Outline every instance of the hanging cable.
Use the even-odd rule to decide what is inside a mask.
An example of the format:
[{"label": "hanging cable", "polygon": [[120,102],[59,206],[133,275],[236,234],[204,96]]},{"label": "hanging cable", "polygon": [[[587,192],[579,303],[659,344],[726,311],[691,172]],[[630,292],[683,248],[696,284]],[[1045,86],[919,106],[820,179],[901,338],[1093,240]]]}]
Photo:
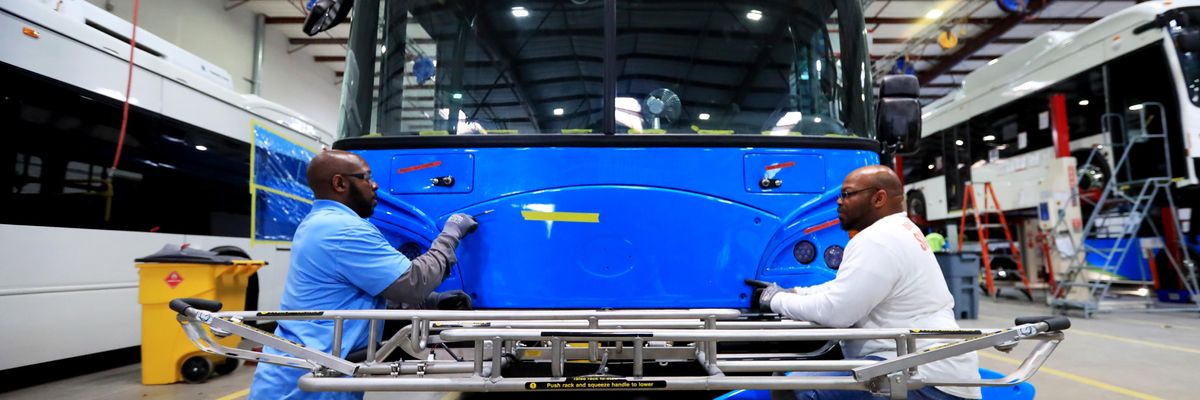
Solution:
[{"label": "hanging cable", "polygon": [[122,113],[122,118],[117,145],[111,169],[110,168],[109,178],[110,180],[118,167],[127,130],[131,95],[132,79],[135,64],[134,59],[136,48],[136,38],[140,0],[134,0],[132,12],[132,31],[130,41],[129,63],[125,96]]}]

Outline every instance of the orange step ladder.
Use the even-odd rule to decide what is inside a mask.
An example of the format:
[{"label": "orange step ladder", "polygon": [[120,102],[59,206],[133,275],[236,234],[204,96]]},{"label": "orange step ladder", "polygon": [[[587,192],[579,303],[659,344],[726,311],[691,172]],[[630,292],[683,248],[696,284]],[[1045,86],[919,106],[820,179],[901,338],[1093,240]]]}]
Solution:
[{"label": "orange step ladder", "polygon": [[[986,287],[989,296],[996,299],[997,291],[992,274],[992,259],[988,243],[988,229],[995,228],[1002,228],[1007,242],[1012,253],[1012,257],[1017,266],[1019,276],[1024,286],[1025,294],[1032,300],[1032,290],[1024,267],[1019,248],[1014,241],[1006,220],[990,182],[983,182],[984,188],[983,208],[981,209],[976,205],[975,184],[967,181],[963,196],[963,209],[960,221],[960,226],[958,240],[958,251],[962,252],[968,212],[973,215],[976,230],[981,248],[981,256],[984,268]],[[990,224],[989,216],[994,214],[998,217],[999,225]],[[991,204],[995,208],[989,208],[989,199]]]}]

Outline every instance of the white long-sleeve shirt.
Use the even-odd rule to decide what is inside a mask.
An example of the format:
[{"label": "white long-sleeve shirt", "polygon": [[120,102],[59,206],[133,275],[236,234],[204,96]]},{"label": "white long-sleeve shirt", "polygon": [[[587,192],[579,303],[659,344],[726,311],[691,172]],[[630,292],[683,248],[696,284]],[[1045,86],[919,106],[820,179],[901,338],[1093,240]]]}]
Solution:
[{"label": "white long-sleeve shirt", "polygon": [[[844,258],[834,280],[821,285],[778,294],[771,301],[771,309],[793,319],[810,321],[829,327],[945,329],[958,329],[953,312],[954,302],[935,258],[919,229],[901,212],[883,218],[861,231],[850,240],[844,253]],[[979,379],[977,354],[970,353],[918,366],[917,377],[930,380],[959,379]],[[842,342],[844,355],[849,358],[876,356],[889,359],[897,357],[894,340],[859,340]],[[978,387],[937,387],[941,391],[964,398],[979,399],[981,395]],[[953,341],[941,340],[918,340],[917,347],[922,350]]]}]

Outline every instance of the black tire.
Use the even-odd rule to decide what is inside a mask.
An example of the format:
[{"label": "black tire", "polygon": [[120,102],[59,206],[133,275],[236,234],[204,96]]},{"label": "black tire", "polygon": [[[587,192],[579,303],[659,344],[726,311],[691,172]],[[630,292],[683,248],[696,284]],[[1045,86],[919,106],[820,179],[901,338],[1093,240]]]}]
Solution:
[{"label": "black tire", "polygon": [[212,374],[214,369],[213,364],[207,357],[201,356],[193,356],[184,361],[181,367],[181,374],[185,382],[190,383],[203,383],[207,381]]},{"label": "black tire", "polygon": [[[250,276],[247,285],[245,298],[244,311],[258,311],[257,307],[260,289],[259,280],[256,273]],[[222,256],[235,257],[248,260],[251,258],[245,250],[235,246],[219,246],[208,250]],[[275,321],[250,321],[249,324],[270,332],[274,331]]]},{"label": "black tire", "polygon": [[906,202],[908,215],[911,220],[918,225],[923,226],[928,223],[927,216],[927,204],[922,192],[917,190],[911,190],[906,195]]},{"label": "black tire", "polygon": [[[992,272],[994,275],[993,279],[997,282],[1004,281],[1016,283],[1022,282],[1021,276],[1016,263],[1008,254],[992,256]],[[1018,284],[1016,287],[1030,301],[1034,300],[1031,292]],[[1000,271],[1004,271],[1004,277],[999,277]]]},{"label": "black tire", "polygon": [[242,249],[235,246],[219,246],[208,250],[222,256],[237,257],[244,259],[251,259],[247,252]]},{"label": "black tire", "polygon": [[241,360],[236,358],[229,357],[214,366],[214,372],[218,375],[227,375],[235,371],[241,364]]}]

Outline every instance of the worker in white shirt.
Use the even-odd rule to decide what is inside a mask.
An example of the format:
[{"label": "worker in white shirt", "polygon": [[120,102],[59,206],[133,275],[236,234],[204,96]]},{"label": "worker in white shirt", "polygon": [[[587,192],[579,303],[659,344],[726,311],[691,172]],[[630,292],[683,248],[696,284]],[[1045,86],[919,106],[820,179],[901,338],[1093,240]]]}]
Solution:
[{"label": "worker in white shirt", "polygon": [[[838,216],[842,229],[855,233],[846,247],[843,261],[834,280],[817,286],[789,290],[773,285],[763,290],[759,300],[776,312],[793,319],[811,321],[827,327],[950,329],[958,329],[953,312],[954,302],[934,256],[922,233],[906,216],[902,184],[894,171],[884,166],[866,166],[853,171],[845,178],[838,202]],[[919,366],[916,377],[927,380],[979,379],[977,354],[969,353]],[[848,359],[884,360],[897,357],[894,340],[859,340],[842,342],[843,355]],[[909,399],[981,399],[979,387],[928,387],[908,392]],[[872,399],[871,393],[863,391],[820,390],[796,392],[797,399]],[[917,346],[921,351],[947,342],[942,340],[919,340]]]}]

